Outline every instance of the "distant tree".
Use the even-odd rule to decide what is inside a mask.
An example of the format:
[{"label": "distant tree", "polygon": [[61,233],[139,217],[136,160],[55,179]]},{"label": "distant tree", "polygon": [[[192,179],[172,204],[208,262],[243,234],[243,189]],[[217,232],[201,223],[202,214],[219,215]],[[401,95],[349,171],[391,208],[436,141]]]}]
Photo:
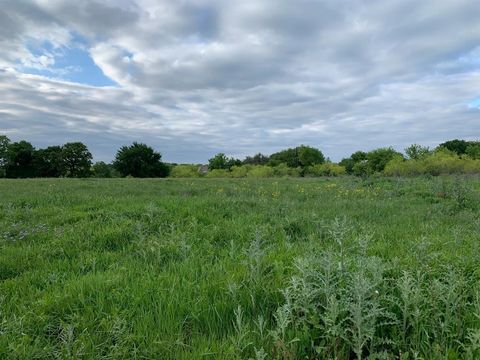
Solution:
[{"label": "distant tree", "polygon": [[367,160],[367,153],[362,151],[358,151],[354,153],[348,158],[345,158],[340,161],[339,165],[345,167],[347,173],[350,174],[354,174],[354,168],[356,164]]},{"label": "distant tree", "polygon": [[98,178],[108,178],[117,177],[117,172],[113,166],[112,164],[108,164],[102,161],[100,161],[93,164],[92,169],[92,176]]},{"label": "distant tree", "polygon": [[75,142],[71,143],[68,143],[62,146],[62,159],[64,171],[64,175],[68,177],[87,177],[91,175],[90,171],[92,164],[92,155],[84,144],[80,142]]},{"label": "distant tree", "polygon": [[318,149],[311,147],[302,145],[302,146],[296,148],[297,150],[300,166],[304,168],[310,166],[318,164],[322,164],[325,162],[325,158],[322,152]]},{"label": "distant tree", "polygon": [[64,172],[62,147],[58,146],[51,146],[44,149],[40,149],[35,151],[33,155],[34,172],[36,177],[60,177]]},{"label": "distant tree", "polygon": [[8,144],[6,159],[5,170],[6,177],[11,178],[23,178],[34,177],[34,171],[33,160],[34,148],[30,142],[24,141]]},{"label": "distant tree", "polygon": [[475,159],[480,159],[480,141],[476,141],[474,142],[470,142],[468,146],[467,145],[466,153],[470,158]]},{"label": "distant tree", "polygon": [[406,148],[405,147],[405,152],[409,159],[416,160],[418,160],[423,158],[427,156],[432,153],[428,147],[424,147],[418,144],[413,144]]},{"label": "distant tree", "polygon": [[223,153],[217,153],[213,158],[209,159],[209,164],[208,166],[210,170],[219,169],[229,169],[233,167],[234,166],[241,166],[242,162],[239,160],[232,157],[231,158],[227,158],[227,156]]},{"label": "distant tree", "polygon": [[154,149],[146,145],[146,144],[134,142],[131,146],[122,146],[117,153],[113,166],[119,172],[121,176],[129,176],[145,178],[146,177],[167,177],[170,171],[170,167],[161,161],[161,154],[154,151]]},{"label": "distant tree", "polygon": [[0,135],[0,178],[5,177],[6,173],[5,171],[5,167],[7,162],[7,157],[8,147],[10,143],[10,139],[6,136],[4,135]]},{"label": "distant tree", "polygon": [[396,157],[404,158],[402,154],[394,150],[394,149],[390,147],[388,148],[382,148],[376,149],[367,153],[367,159],[368,167],[370,168],[372,173],[378,172],[382,172],[385,168],[385,167],[390,161]]},{"label": "distant tree", "polygon": [[283,163],[292,168],[301,167],[303,168],[317,164],[321,164],[325,162],[325,158],[322,152],[315,148],[308,146],[303,145],[293,148],[289,148],[278,152],[271,155],[270,158],[269,165],[276,166]]},{"label": "distant tree", "polygon": [[455,139],[453,140],[447,141],[443,143],[438,146],[440,148],[445,148],[459,155],[462,155],[466,153],[467,148],[469,144],[470,143],[464,140]]},{"label": "distant tree", "polygon": [[248,156],[243,160],[243,164],[248,165],[264,165],[268,164],[269,160],[269,157],[260,153],[258,153],[253,156],[254,157]]},{"label": "distant tree", "polygon": [[218,153],[213,157],[208,160],[209,164],[208,165],[210,170],[219,169],[227,169],[228,167],[227,162],[228,164],[228,159],[226,155],[223,153]]}]

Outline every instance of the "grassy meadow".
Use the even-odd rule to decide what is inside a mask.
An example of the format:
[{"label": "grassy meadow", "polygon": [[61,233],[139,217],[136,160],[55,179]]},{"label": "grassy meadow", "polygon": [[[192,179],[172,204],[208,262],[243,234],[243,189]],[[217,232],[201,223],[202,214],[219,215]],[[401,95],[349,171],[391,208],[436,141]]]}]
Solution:
[{"label": "grassy meadow", "polygon": [[398,359],[480,359],[480,178],[468,177],[293,179],[64,179],[0,180],[0,359],[9,359]]}]

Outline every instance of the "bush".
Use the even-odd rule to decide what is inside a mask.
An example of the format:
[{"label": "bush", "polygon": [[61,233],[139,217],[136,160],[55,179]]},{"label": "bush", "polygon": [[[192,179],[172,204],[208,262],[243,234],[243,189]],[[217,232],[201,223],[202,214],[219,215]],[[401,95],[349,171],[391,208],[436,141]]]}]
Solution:
[{"label": "bush", "polygon": [[278,165],[273,167],[273,172],[274,176],[281,177],[299,177],[301,174],[301,168],[293,168],[286,165],[288,164],[282,163]]},{"label": "bush", "polygon": [[407,161],[397,158],[388,163],[383,174],[390,176],[412,176],[428,174],[434,176],[446,174],[480,174],[480,160],[475,160],[466,156],[460,157],[449,151],[437,151],[430,156],[417,160],[409,160]]},{"label": "bush", "polygon": [[320,164],[315,165],[307,168],[306,173],[306,175],[315,176],[336,176],[345,175],[346,171],[345,167],[340,165],[329,162],[328,163]]},{"label": "bush", "polygon": [[230,176],[233,178],[240,178],[247,177],[248,170],[250,169],[250,166],[245,166],[245,165],[243,166],[233,166],[231,169]]},{"label": "bush", "polygon": [[248,172],[246,177],[257,178],[264,178],[273,177],[274,175],[274,171],[272,167],[268,166],[260,165],[256,165],[258,166],[252,166]]},{"label": "bush", "polygon": [[171,172],[170,176],[176,178],[197,178],[201,176],[201,175],[198,170],[198,166],[196,165],[177,165],[175,166],[174,166]]}]

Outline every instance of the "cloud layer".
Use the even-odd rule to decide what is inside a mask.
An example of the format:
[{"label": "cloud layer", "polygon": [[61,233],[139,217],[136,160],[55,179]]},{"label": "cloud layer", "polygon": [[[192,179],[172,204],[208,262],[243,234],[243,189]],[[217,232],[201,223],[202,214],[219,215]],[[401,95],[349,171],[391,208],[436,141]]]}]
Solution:
[{"label": "cloud layer", "polygon": [[[414,142],[432,146],[455,137],[470,139],[480,138],[480,2],[468,0],[386,1],[326,0],[245,0],[235,3],[219,0],[164,1],[150,0],[126,1],[6,0],[0,16],[0,130],[16,140],[25,138],[40,146],[79,140],[86,142],[96,159],[111,160],[117,148],[134,140],[148,143],[161,151],[167,161],[204,162],[219,150],[239,157],[259,151],[270,153],[285,147],[306,144],[319,147],[335,161],[357,150],[392,145],[399,150]],[[92,62],[71,61],[83,54]],[[98,87],[106,82],[116,85]]]}]

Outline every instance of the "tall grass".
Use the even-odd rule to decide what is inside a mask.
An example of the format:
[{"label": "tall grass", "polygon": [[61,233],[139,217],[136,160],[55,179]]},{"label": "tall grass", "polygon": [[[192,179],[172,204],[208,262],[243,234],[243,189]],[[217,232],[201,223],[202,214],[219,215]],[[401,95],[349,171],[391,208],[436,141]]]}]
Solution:
[{"label": "tall grass", "polygon": [[404,179],[374,178],[304,179],[144,179],[76,180],[72,179],[0,181],[0,359],[66,358],[105,359],[139,358],[162,359],[475,359],[480,357],[480,291],[478,279],[480,224],[478,202],[480,183],[477,177]]}]

